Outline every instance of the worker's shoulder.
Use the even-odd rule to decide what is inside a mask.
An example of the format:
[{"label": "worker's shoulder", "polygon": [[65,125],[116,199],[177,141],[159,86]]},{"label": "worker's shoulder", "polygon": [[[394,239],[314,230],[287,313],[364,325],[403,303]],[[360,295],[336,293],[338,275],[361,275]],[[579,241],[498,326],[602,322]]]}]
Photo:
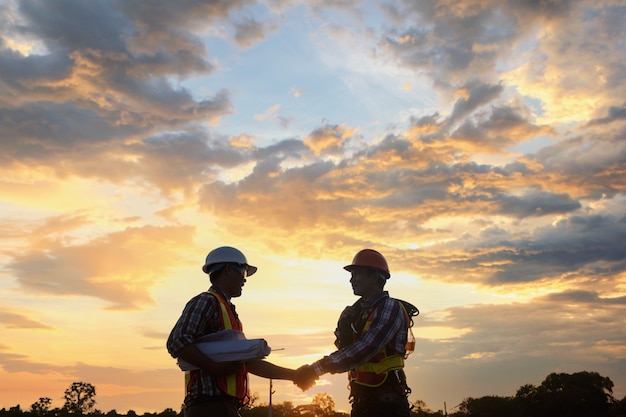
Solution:
[{"label": "worker's shoulder", "polygon": [[218,302],[217,298],[214,295],[207,291],[204,291],[198,294],[197,294],[191,298],[188,302],[188,304],[217,304]]}]

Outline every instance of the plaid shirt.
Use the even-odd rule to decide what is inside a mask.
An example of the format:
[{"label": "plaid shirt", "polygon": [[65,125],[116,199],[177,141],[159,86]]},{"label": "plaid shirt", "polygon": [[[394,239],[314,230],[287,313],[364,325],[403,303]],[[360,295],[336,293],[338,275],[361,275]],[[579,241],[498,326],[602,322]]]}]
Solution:
[{"label": "plaid shirt", "polygon": [[390,349],[390,353],[404,356],[407,339],[407,323],[400,302],[390,297],[387,290],[369,300],[363,300],[363,309],[376,305],[374,312],[375,316],[370,326],[355,342],[344,348],[334,352],[314,363],[313,366],[317,374],[321,375],[328,372],[333,373],[339,373],[354,369],[367,362],[386,346]]},{"label": "plaid shirt", "polygon": [[[176,352],[186,346],[193,343],[202,336],[222,330],[222,325],[219,310],[220,309],[218,300],[207,292],[204,292],[192,298],[186,305],[180,317],[176,323],[169,336],[166,344],[168,352],[174,357],[176,357]],[[201,395],[220,396],[225,394],[218,388],[216,380],[210,373],[202,370],[194,370],[191,377],[192,381],[188,389],[188,397],[195,398]],[[228,300],[220,290],[212,287],[211,289],[221,294]],[[234,310],[234,304],[230,306]]]}]

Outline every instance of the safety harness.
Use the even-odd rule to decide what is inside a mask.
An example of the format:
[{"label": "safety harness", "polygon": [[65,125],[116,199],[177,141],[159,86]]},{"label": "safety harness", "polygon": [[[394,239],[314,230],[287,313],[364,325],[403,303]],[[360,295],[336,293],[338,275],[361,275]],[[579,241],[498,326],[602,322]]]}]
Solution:
[{"label": "safety harness", "polygon": [[[383,347],[377,354],[368,361],[355,369],[350,370],[348,375],[351,382],[370,387],[376,387],[381,385],[386,381],[390,371],[401,369],[404,367],[404,361],[414,349],[414,337],[411,328],[414,323],[412,317],[417,316],[420,312],[415,306],[403,300],[395,299],[396,301],[400,302],[407,328],[407,342],[405,348],[405,355],[391,354],[387,346]],[[362,312],[361,317],[351,324],[353,341],[357,340],[370,327],[376,316],[376,307],[384,298]],[[358,300],[353,307],[357,307],[359,303]]]}]

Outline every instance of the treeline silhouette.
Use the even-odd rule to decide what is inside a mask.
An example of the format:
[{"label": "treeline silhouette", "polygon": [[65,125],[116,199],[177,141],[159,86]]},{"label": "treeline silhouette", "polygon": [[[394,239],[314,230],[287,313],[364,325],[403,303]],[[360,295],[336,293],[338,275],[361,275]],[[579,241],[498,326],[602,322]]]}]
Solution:
[{"label": "treeline silhouette", "polygon": [[[573,374],[561,373],[552,373],[538,386],[528,384],[521,386],[513,396],[486,396],[478,398],[468,397],[452,408],[451,413],[446,410],[431,411],[422,400],[413,401],[412,417],[599,417],[626,417],[626,396],[618,401],[613,396],[613,383],[608,377],[604,377],[595,372],[582,371]],[[125,414],[120,414],[114,409],[105,413],[95,408],[96,388],[87,382],[75,382],[64,392],[65,405],[60,408],[51,408],[51,398],[43,397],[31,405],[29,410],[23,410],[20,405],[0,410],[0,417],[74,417],[79,416],[104,417],[182,417],[182,408],[178,411],[168,408],[159,413],[146,413],[139,415],[131,409]],[[348,417],[349,414],[335,411],[335,403],[331,396],[325,393],[314,395],[311,404],[294,406],[290,401],[272,405],[271,417]],[[264,417],[270,415],[270,408],[268,404],[257,404],[259,395],[255,394],[248,405],[240,411],[242,417]]]}]

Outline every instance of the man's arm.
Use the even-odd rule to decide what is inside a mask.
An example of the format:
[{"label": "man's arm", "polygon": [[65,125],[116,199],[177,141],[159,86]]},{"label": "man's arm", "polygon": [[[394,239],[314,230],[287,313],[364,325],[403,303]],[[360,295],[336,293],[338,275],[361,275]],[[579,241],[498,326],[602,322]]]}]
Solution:
[{"label": "man's arm", "polygon": [[360,338],[349,345],[326,356],[312,364],[318,376],[320,376],[328,372],[335,373],[344,372],[366,362],[384,347],[394,336],[399,330],[404,323],[404,316],[401,309],[400,304],[395,302],[395,300],[388,299],[382,304],[377,307],[377,314],[370,326],[361,336]]},{"label": "man's arm", "polygon": [[249,372],[255,375],[269,379],[294,380],[296,373],[296,371],[292,369],[286,368],[276,365],[264,360],[254,360],[256,361],[247,362],[247,368]]},{"label": "man's arm", "polygon": [[274,379],[291,380],[300,388],[304,391],[311,387],[318,378],[314,371],[312,373],[303,371],[311,367],[308,365],[304,365],[297,370],[281,367],[264,360],[255,360],[257,361],[248,362],[247,365],[248,371],[253,374],[258,376],[270,379]]},{"label": "man's arm", "polygon": [[214,375],[220,375],[236,373],[241,371],[243,367],[242,362],[216,362],[211,359],[200,351],[198,347],[194,344],[189,344],[175,352],[175,356],[197,367]]}]

